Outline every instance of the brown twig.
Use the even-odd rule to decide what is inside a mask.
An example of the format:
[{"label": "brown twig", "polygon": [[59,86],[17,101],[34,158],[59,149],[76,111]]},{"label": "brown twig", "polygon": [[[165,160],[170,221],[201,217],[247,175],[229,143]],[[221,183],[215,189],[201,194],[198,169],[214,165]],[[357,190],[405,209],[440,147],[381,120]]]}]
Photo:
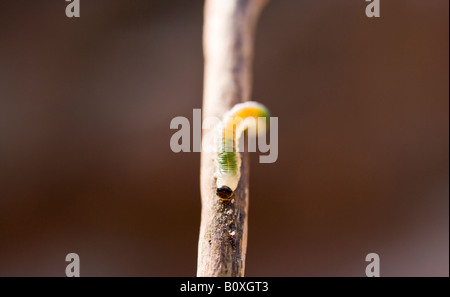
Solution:
[{"label": "brown twig", "polygon": [[[254,30],[260,13],[267,0],[207,0],[205,6],[204,43],[205,68],[203,110],[203,120],[207,117],[215,117],[222,118],[223,114],[237,103],[249,100],[251,91],[251,78],[254,38]],[[201,161],[201,182],[202,212],[198,253],[198,265],[197,276],[244,276],[247,241],[248,201],[248,157],[242,153],[241,179],[235,193],[234,199],[230,201],[221,201],[216,195],[214,154],[202,150]],[[203,142],[212,142],[210,138],[203,138]],[[203,143],[204,147],[213,143]]]}]

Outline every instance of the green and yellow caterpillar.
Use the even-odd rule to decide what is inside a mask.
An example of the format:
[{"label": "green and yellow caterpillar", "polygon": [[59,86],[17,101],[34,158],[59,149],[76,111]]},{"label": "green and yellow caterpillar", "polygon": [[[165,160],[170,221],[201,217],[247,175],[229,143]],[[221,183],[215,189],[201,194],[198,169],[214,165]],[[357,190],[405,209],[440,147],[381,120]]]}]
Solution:
[{"label": "green and yellow caterpillar", "polygon": [[258,118],[264,118],[266,123],[271,118],[268,109],[263,105],[256,102],[250,101],[243,103],[237,104],[225,114],[215,138],[215,142],[217,153],[215,161],[216,165],[216,183],[217,187],[216,194],[221,200],[230,200],[232,197],[240,179],[240,174],[241,158],[237,148],[239,140],[243,132],[248,129],[250,125],[257,125],[258,134],[265,131],[266,125],[262,125]]}]

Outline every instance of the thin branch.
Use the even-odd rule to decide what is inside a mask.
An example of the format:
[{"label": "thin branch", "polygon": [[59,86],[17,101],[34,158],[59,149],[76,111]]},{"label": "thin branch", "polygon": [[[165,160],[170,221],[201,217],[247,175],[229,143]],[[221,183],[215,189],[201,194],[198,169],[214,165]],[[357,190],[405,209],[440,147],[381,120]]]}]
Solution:
[{"label": "thin branch", "polygon": [[[236,104],[250,99],[251,91],[251,77],[254,41],[254,31],[261,11],[267,0],[207,0],[205,6],[204,43],[205,67],[203,113],[203,120],[207,117],[215,117],[222,118],[223,114]],[[216,195],[214,154],[202,150],[201,161],[201,182],[202,212],[198,253],[198,265],[197,276],[244,276],[247,243],[248,211],[248,159],[245,153],[242,154],[241,179],[232,201],[221,201]],[[204,137],[203,142],[212,140]],[[209,146],[213,143],[204,143],[204,146]]]}]

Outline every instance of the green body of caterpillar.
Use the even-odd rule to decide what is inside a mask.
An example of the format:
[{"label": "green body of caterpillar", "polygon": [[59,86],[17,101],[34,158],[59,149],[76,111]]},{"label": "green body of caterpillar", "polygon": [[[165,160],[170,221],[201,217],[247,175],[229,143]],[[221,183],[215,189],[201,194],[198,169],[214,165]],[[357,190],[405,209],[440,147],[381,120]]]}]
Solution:
[{"label": "green body of caterpillar", "polygon": [[[224,200],[230,200],[239,182],[240,174],[241,158],[237,148],[240,136],[250,125],[257,125],[258,118],[269,119],[269,113],[266,107],[259,103],[250,101],[236,105],[229,111],[225,114],[219,130],[216,136],[215,142],[217,151],[216,163],[217,169],[216,173],[217,181],[216,180],[217,189],[216,193],[218,197]],[[261,132],[266,128],[258,125],[257,129]],[[254,119],[250,122],[248,119]]]}]

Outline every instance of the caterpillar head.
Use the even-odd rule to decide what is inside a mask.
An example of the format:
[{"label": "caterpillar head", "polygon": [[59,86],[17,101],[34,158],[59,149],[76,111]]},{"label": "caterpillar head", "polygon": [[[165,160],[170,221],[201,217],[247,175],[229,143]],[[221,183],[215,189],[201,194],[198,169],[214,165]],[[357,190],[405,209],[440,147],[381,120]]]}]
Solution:
[{"label": "caterpillar head", "polygon": [[216,194],[220,199],[225,200],[230,200],[234,192],[233,191],[230,187],[226,186],[219,186],[221,187],[217,187]]}]

